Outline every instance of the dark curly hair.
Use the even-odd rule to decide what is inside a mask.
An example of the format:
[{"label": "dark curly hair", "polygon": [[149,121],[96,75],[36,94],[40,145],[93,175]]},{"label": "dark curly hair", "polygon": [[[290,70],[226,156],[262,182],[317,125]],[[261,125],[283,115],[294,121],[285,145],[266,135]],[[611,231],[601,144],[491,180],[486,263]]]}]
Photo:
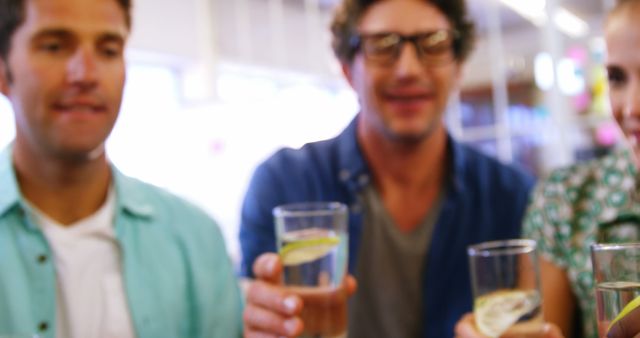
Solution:
[{"label": "dark curly hair", "polygon": [[[25,18],[26,0],[0,0],[0,59],[6,60],[8,55],[12,36],[15,31],[23,22]],[[131,4],[132,0],[116,0],[125,13],[125,18],[127,27],[131,28]]]},{"label": "dark curly hair", "polygon": [[[351,44],[352,39],[357,32],[357,26],[362,17],[367,9],[374,4],[383,0],[344,0],[337,8],[331,24],[331,31],[333,36],[332,43],[332,47],[337,58],[342,62],[350,64],[353,60],[357,51]],[[454,55],[458,61],[464,61],[472,51],[475,39],[475,28],[473,23],[467,17],[467,10],[465,0],[424,0],[436,6],[447,18],[455,30],[459,33],[459,37],[454,41]]]}]

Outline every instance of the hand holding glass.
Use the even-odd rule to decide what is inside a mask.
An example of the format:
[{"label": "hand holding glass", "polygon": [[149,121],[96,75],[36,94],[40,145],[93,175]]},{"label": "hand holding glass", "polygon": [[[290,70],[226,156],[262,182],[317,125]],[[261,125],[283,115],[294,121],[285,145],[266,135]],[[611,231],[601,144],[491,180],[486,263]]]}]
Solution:
[{"label": "hand holding glass", "polygon": [[332,337],[342,334],[346,329],[346,294],[341,286],[346,275],[348,241],[347,236],[347,225],[348,213],[346,205],[335,202],[316,202],[284,205],[274,208],[273,212],[276,224],[278,250],[283,264],[284,283],[288,289],[301,297],[304,303],[301,317],[305,326],[304,335]]},{"label": "hand holding glass", "polygon": [[525,334],[529,337],[543,334],[543,324],[536,244],[534,240],[515,239],[511,240],[487,242],[469,246],[468,251],[474,298],[474,315],[477,328],[483,334],[492,338],[513,336],[517,337]]}]

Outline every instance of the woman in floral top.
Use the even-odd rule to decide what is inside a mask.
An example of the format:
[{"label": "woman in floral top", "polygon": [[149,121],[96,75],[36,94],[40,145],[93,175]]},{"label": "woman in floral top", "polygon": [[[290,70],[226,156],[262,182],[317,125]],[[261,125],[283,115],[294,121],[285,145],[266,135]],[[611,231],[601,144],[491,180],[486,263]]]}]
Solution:
[{"label": "woman in floral top", "polygon": [[[613,114],[625,137],[625,147],[604,158],[553,172],[536,189],[524,223],[524,237],[537,239],[541,255],[541,268],[545,318],[558,325],[567,337],[572,337],[575,333],[572,326],[579,312],[581,316],[583,337],[598,337],[595,309],[595,295],[590,256],[590,244],[597,242],[638,241],[636,222],[640,200],[638,196],[638,160],[640,152],[640,24],[640,0],[625,0],[618,3],[607,19],[605,26],[605,37],[607,49],[607,68],[609,84],[609,98]],[[611,224],[622,225],[614,227],[614,232],[607,230]]]},{"label": "woman in floral top", "polygon": [[[556,338],[561,336],[557,329],[559,327],[565,337],[598,338],[595,310],[595,295],[590,256],[590,245],[595,242],[640,241],[637,227],[640,223],[640,198],[638,192],[640,181],[638,174],[640,145],[640,0],[619,0],[617,4],[608,17],[605,24],[605,37],[607,49],[607,67],[609,86],[609,99],[613,114],[623,133],[626,142],[622,148],[601,159],[554,171],[537,186],[525,219],[523,237],[537,239],[540,254],[543,296],[543,311],[546,320],[554,325],[546,325],[544,337]],[[456,325],[456,337],[465,338],[482,337],[475,329],[472,315],[467,315]],[[640,337],[636,331],[609,338]],[[573,327],[576,320],[582,322],[582,327]],[[626,318],[639,323],[640,318]]]}]

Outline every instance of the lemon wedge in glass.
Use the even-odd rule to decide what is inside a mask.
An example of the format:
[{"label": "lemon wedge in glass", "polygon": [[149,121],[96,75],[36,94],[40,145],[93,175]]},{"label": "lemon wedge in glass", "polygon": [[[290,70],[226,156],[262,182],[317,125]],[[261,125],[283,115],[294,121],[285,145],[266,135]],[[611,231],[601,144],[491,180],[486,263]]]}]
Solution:
[{"label": "lemon wedge in glass", "polygon": [[537,292],[533,291],[517,290],[500,290],[480,297],[475,300],[474,311],[476,325],[480,331],[485,335],[492,338],[496,338],[500,336],[505,332],[523,316],[535,310],[540,304],[540,298]]},{"label": "lemon wedge in glass", "polygon": [[638,296],[630,302],[626,304],[624,308],[622,310],[611,323],[609,326],[607,331],[611,330],[611,327],[616,323],[627,315],[639,306],[640,306],[640,296]]},{"label": "lemon wedge in glass", "polygon": [[314,261],[326,255],[336,246],[340,243],[340,239],[337,237],[324,237],[320,238],[302,239],[290,242],[282,247],[279,252],[283,265],[288,266],[303,264]]}]

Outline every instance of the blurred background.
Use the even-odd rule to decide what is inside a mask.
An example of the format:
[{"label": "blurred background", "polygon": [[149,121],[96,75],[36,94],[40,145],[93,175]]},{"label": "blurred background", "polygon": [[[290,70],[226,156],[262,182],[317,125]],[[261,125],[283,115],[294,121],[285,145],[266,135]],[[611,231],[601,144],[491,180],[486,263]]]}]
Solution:
[{"label": "blurred background", "polygon": [[[125,173],[170,190],[201,206],[217,220],[223,230],[230,255],[236,263],[240,259],[237,236],[241,203],[254,167],[281,146],[298,147],[305,143],[336,136],[358,111],[356,98],[341,75],[339,66],[331,51],[328,26],[336,0],[135,0],[133,31],[128,53],[128,76],[121,116],[107,144],[110,158]],[[603,43],[601,27],[606,12],[614,0],[468,0],[469,9],[478,29],[479,37],[476,49],[465,67],[463,88],[452,100],[446,120],[453,136],[507,163],[515,163],[538,177],[556,167],[601,156],[617,144],[619,136],[607,107]],[[0,95],[0,149],[14,138],[13,115],[6,98]]]}]

